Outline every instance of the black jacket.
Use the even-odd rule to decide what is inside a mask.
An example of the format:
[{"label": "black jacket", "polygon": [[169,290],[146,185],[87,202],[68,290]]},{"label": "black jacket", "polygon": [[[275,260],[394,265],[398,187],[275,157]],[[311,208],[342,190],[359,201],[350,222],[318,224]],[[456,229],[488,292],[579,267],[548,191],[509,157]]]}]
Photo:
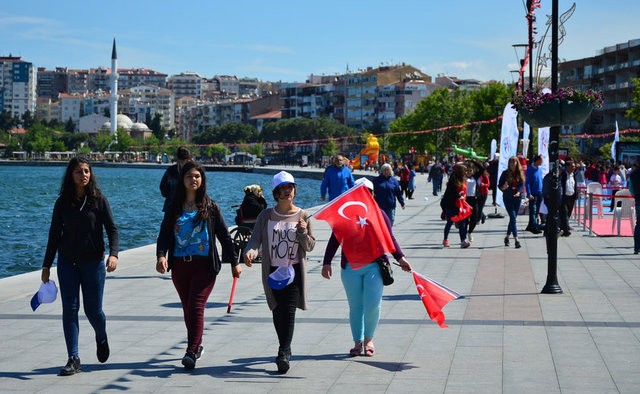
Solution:
[{"label": "black jacket", "polygon": [[82,206],[65,206],[59,196],[54,206],[43,267],[51,267],[56,253],[70,260],[74,263],[84,263],[103,259],[105,249],[103,227],[106,231],[109,242],[109,254],[117,258],[119,250],[119,236],[108,201],[104,196],[100,195],[93,201],[88,201]]},{"label": "black jacket", "polygon": [[180,175],[177,163],[167,168],[161,180],[160,185],[160,190],[161,194],[165,199],[163,206],[163,212],[166,212],[171,205],[175,191],[177,186],[180,181]]},{"label": "black jacket", "polygon": [[[214,203],[212,209],[208,222],[210,261],[213,274],[217,275],[221,268],[221,260],[216,247],[215,239],[217,238],[222,247],[222,261],[230,264],[234,266],[239,264],[236,250],[223,217],[217,204]],[[157,239],[156,252],[156,257],[167,257],[169,269],[171,269],[175,244],[175,236],[174,229],[175,219],[171,217],[171,213],[165,213],[161,226],[159,235]]]}]

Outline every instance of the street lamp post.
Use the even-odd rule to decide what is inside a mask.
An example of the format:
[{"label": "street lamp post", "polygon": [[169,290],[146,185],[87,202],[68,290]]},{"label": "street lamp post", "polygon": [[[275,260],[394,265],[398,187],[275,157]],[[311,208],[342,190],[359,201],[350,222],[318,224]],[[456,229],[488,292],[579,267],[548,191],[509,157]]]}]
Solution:
[{"label": "street lamp post", "polygon": [[[558,294],[563,292],[558,283],[557,276],[557,239],[558,206],[559,176],[558,147],[560,126],[552,126],[550,130],[549,153],[551,168],[551,189],[548,206],[549,213],[547,221],[546,241],[548,258],[548,266],[547,279],[541,293],[548,294]],[[558,85],[558,0],[553,0],[552,5],[552,33],[551,78],[552,82],[551,87],[552,92],[557,92]]]}]

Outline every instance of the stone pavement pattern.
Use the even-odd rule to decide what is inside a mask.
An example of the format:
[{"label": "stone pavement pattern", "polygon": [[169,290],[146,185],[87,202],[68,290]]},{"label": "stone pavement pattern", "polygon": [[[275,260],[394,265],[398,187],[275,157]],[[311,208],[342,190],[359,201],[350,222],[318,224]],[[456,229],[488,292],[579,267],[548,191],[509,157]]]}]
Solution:
[{"label": "stone pavement pattern", "polygon": [[[84,372],[70,377],[56,376],[66,359],[59,300],[32,312],[28,302],[39,284],[39,271],[0,280],[0,392],[59,393],[125,392],[140,393],[152,392],[315,393],[640,393],[640,259],[632,253],[632,239],[615,237],[595,238],[576,230],[571,237],[558,240],[558,275],[563,294],[539,294],[546,280],[547,258],[544,238],[521,231],[522,250],[502,246],[508,219],[491,219],[476,228],[471,249],[460,249],[457,232],[450,233],[451,248],[441,249],[443,223],[439,206],[424,175],[418,175],[416,198],[407,202],[407,210],[398,209],[394,232],[413,268],[466,296],[444,307],[449,329],[441,329],[427,317],[410,275],[396,269],[396,283],[385,288],[381,320],[375,339],[377,354],[371,358],[346,356],[352,344],[347,317],[348,305],[338,274],[328,281],[321,277],[321,260],[330,231],[325,222],[311,221],[318,242],[310,257],[308,281],[309,310],[298,311],[290,372],[278,376],[274,362],[277,340],[260,282],[259,267],[243,269],[230,315],[226,311],[232,280],[229,267],[223,266],[205,313],[204,355],[193,372],[184,371],[180,363],[187,342],[180,304],[169,276],[155,273],[154,244],[122,252],[118,269],[107,277],[104,305],[112,357],[103,365],[96,360],[93,331],[81,311],[80,353]],[[519,228],[526,226],[526,216],[519,217]],[[334,259],[334,273],[338,266],[338,258]]]}]

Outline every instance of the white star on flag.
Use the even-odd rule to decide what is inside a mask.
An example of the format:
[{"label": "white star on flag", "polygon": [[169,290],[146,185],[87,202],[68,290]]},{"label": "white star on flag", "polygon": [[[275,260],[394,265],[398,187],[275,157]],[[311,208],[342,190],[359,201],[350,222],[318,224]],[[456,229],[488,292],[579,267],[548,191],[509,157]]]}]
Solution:
[{"label": "white star on flag", "polygon": [[358,219],[357,224],[362,228],[360,229],[364,228],[365,225],[368,225],[366,217],[365,218],[358,216],[359,220]]}]

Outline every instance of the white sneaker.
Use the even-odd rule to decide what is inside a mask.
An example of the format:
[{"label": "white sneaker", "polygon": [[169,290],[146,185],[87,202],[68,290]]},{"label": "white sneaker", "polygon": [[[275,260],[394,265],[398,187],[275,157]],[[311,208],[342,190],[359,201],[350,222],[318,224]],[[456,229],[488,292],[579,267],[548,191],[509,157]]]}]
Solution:
[{"label": "white sneaker", "polygon": [[469,242],[473,242],[473,237],[470,233],[468,237],[469,238],[467,238]]}]

